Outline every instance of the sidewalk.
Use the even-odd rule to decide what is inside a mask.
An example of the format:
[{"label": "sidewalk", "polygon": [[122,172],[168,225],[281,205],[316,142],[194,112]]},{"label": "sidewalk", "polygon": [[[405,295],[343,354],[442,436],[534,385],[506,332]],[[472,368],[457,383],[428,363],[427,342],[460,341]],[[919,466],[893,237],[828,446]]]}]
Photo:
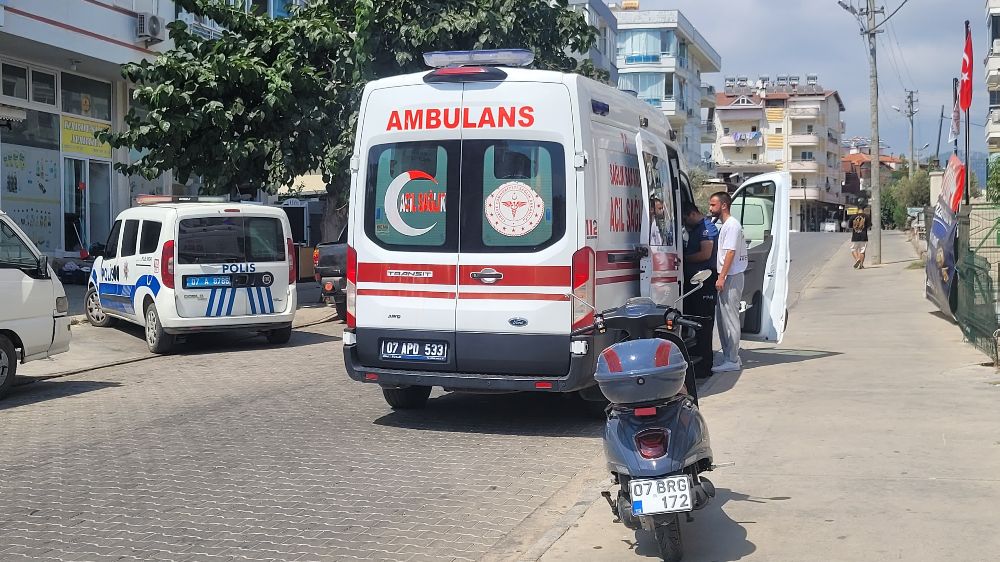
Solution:
[{"label": "sidewalk", "polygon": [[[1000,537],[995,532],[995,506],[1000,504],[1000,436],[1000,374],[982,364],[987,358],[963,342],[958,327],[940,318],[924,296],[923,269],[906,269],[916,255],[903,235],[889,232],[883,238],[883,265],[856,272],[847,260],[831,260],[805,290],[789,321],[789,333],[780,347],[744,350],[744,372],[713,377],[703,389],[703,410],[710,426],[716,464],[736,463],[708,475],[719,491],[715,501],[682,528],[686,560],[945,560],[993,560],[1000,551]],[[592,504],[540,558],[545,561],[616,560],[657,556],[655,543],[646,532],[632,532],[613,522],[610,510],[595,487]],[[607,474],[594,474],[605,484]]]},{"label": "sidewalk", "polygon": [[[110,328],[94,328],[81,317],[72,326],[72,339],[69,351],[46,359],[30,362],[18,366],[18,378],[14,384],[26,384],[34,379],[60,377],[93,369],[136,362],[158,357],[148,351],[141,326],[120,322]],[[299,290],[299,299],[293,327],[297,329],[327,321],[336,321],[334,307],[316,302],[319,290],[311,292],[307,290]]]}]

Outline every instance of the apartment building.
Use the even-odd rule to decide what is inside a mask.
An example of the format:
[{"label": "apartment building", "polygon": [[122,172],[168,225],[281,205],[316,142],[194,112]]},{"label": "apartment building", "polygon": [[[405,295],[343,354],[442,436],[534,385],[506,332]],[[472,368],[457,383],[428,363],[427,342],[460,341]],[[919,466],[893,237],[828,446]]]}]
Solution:
[{"label": "apartment building", "polygon": [[617,84],[618,74],[615,57],[617,29],[617,21],[615,15],[603,0],[569,0],[570,8],[583,13],[588,24],[594,27],[598,34],[597,40],[589,52],[584,54],[576,53],[572,54],[579,59],[590,59],[597,68],[608,72],[610,85]]},{"label": "apartment building", "polygon": [[[53,257],[74,255],[106,240],[115,215],[133,202],[136,195],[147,193],[170,193],[173,189],[170,173],[153,181],[117,174],[112,165],[140,158],[139,153],[97,142],[92,133],[100,129],[122,130],[129,107],[129,86],[121,76],[120,65],[153,57],[171,47],[165,25],[180,16],[206,38],[219,32],[216,25],[182,12],[169,0],[0,0],[0,207],[13,218],[41,249]],[[237,0],[233,3],[250,12],[280,17],[287,14],[288,0]]]},{"label": "apartment building", "polygon": [[841,140],[844,129],[841,114],[845,109],[838,92],[824,89],[815,75],[807,75],[805,81],[794,75],[777,75],[773,81],[770,76],[760,76],[754,83],[746,76],[726,76],[724,90],[716,95],[715,126],[717,133],[712,153],[715,174],[720,178],[736,183],[761,173],[784,170],[791,173],[793,184],[791,192],[791,229],[802,231],[818,231],[826,218],[840,218],[846,199],[842,186]]},{"label": "apartment building", "polygon": [[1000,0],[987,0],[986,6],[989,43],[989,49],[985,61],[986,69],[985,73],[989,99],[989,106],[988,115],[985,131],[987,146],[990,155],[1000,152]]},{"label": "apartment building", "polygon": [[643,100],[661,109],[678,135],[676,139],[690,167],[700,166],[702,159],[702,144],[716,141],[712,126],[715,103],[715,88],[702,82],[703,74],[720,72],[722,58],[682,13],[676,10],[660,10],[640,11],[635,0],[612,6],[618,25],[616,60],[619,89],[635,92]]}]

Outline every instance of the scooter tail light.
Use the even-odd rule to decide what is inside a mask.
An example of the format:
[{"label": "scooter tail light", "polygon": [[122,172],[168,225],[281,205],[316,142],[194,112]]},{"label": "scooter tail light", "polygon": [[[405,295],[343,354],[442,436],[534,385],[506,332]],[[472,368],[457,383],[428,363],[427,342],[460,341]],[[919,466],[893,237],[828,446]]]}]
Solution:
[{"label": "scooter tail light", "polygon": [[669,365],[670,361],[670,357],[672,350],[672,344],[669,342],[664,340],[659,343],[654,356],[654,365],[657,367],[664,367]]},{"label": "scooter tail light", "polygon": [[616,351],[610,347],[604,350],[601,355],[607,365],[609,372],[618,373],[622,372],[624,369],[620,358]]},{"label": "scooter tail light", "polygon": [[347,327],[351,329],[356,328],[356,310],[357,288],[358,260],[356,250],[348,245],[347,250],[346,276],[347,280],[345,291],[346,293],[346,318],[345,320]]},{"label": "scooter tail light", "polygon": [[162,284],[167,288],[173,289],[175,285],[175,277],[174,273],[175,269],[175,246],[173,240],[168,240],[163,245],[160,263],[160,275]]},{"label": "scooter tail light", "polygon": [[654,459],[662,457],[666,455],[669,439],[669,433],[667,429],[653,429],[645,430],[636,435],[635,439],[639,454],[646,459]]},{"label": "scooter tail light", "polygon": [[576,251],[572,258],[571,278],[572,282],[572,292],[575,297],[571,303],[572,315],[572,330],[592,325],[594,321],[594,310],[584,303],[593,304],[595,300],[596,278],[596,256],[594,250],[589,247],[583,247]]}]

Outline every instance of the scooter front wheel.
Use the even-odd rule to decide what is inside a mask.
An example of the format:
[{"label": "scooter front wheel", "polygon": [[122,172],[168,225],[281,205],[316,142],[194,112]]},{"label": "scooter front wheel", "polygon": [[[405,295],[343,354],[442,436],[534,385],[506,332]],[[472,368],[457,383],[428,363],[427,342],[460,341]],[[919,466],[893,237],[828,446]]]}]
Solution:
[{"label": "scooter front wheel", "polygon": [[666,562],[680,562],[683,556],[683,552],[681,536],[680,521],[679,515],[675,514],[665,521],[656,525],[654,532],[661,558]]}]

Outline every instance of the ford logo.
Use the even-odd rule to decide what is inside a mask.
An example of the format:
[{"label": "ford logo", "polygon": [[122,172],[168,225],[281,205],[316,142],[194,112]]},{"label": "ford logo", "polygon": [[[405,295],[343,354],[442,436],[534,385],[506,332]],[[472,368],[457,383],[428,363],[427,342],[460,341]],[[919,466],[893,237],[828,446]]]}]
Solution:
[{"label": "ford logo", "polygon": [[516,327],[521,327],[525,326],[529,323],[525,318],[515,317],[508,320],[510,325]]}]

